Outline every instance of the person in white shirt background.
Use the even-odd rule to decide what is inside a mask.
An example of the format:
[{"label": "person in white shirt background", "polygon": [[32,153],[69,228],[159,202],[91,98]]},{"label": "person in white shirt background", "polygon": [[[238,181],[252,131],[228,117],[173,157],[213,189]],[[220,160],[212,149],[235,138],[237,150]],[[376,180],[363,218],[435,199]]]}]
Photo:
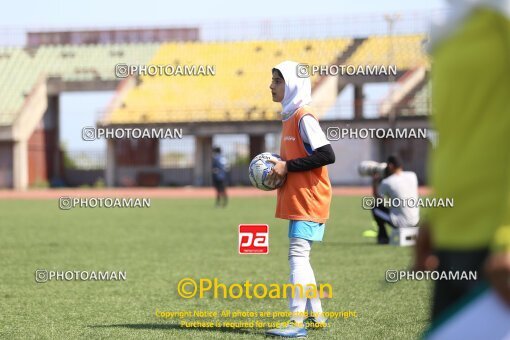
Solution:
[{"label": "person in white shirt background", "polygon": [[388,158],[386,171],[387,175],[383,180],[377,173],[373,177],[373,196],[376,198],[389,198],[390,202],[394,200],[398,202],[387,207],[381,205],[377,206],[372,209],[373,217],[378,227],[377,243],[381,244],[389,244],[389,239],[385,225],[387,224],[391,227],[395,228],[416,227],[419,222],[419,207],[411,207],[404,203],[404,200],[408,202],[418,200],[418,180],[416,174],[411,171],[404,171],[401,160],[397,156],[393,155]]}]

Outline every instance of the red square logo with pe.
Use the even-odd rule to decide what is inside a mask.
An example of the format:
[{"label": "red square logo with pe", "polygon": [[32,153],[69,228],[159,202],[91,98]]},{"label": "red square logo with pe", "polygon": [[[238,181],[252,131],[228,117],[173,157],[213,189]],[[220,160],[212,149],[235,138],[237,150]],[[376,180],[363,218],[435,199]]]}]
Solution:
[{"label": "red square logo with pe", "polygon": [[269,250],[269,226],[264,224],[239,224],[238,239],[238,244],[239,254],[268,254]]}]

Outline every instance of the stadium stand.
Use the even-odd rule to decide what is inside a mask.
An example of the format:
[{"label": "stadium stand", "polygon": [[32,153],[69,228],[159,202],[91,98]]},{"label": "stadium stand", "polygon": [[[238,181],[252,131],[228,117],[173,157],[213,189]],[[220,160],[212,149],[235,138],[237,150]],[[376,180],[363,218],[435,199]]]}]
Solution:
[{"label": "stadium stand", "polygon": [[[142,76],[139,84],[128,93],[121,106],[114,111],[108,119],[113,124],[134,123],[180,122],[187,121],[258,120],[274,119],[278,106],[271,103],[269,99],[270,68],[283,60],[292,59],[309,64],[332,64],[351,43],[353,39],[329,39],[323,40],[257,41],[221,43],[169,43],[163,45],[150,63],[158,65],[216,65],[216,76],[184,77],[180,75],[178,82],[173,76]],[[313,77],[312,82],[318,82],[317,77]]]},{"label": "stadium stand", "polygon": [[[309,64],[332,64],[348,49],[353,47],[353,38],[340,39],[271,41],[217,42],[155,43],[82,45],[43,45],[38,48],[18,48],[0,47],[0,96],[5,99],[0,104],[0,125],[8,125],[13,122],[25,99],[41,76],[59,77],[64,81],[115,80],[114,66],[119,63],[131,64],[186,65],[215,65],[217,75],[196,77],[180,76],[178,81],[168,76],[142,76],[134,87],[122,99],[121,104],[108,115],[107,123],[119,124],[193,121],[250,120],[274,119],[278,107],[267,100],[268,82],[267,70],[282,60],[291,58]],[[421,48],[424,35],[400,35],[395,37],[383,36],[372,36],[365,39],[354,49],[345,64],[360,65],[368,64],[379,65],[395,64],[401,70],[423,65],[428,66],[428,61]],[[427,97],[427,93],[423,90],[417,94]],[[417,98],[412,103],[426,102]],[[311,80],[315,84],[320,80],[315,77]],[[415,109],[421,113],[427,110]],[[412,114],[409,109],[405,114]]]},{"label": "stadium stand", "polygon": [[159,43],[149,44],[115,44],[74,46],[68,45],[54,45],[42,46],[36,49],[11,48],[7,47],[0,48],[0,95],[3,99],[0,103],[0,125],[8,125],[12,123],[20,109],[26,97],[41,76],[54,77],[61,77],[63,81],[115,80],[114,66],[119,63],[134,64],[140,64],[147,63],[159,47]]},{"label": "stadium stand", "polygon": [[418,66],[424,66],[428,65],[428,61],[422,49],[422,44],[425,38],[425,35],[397,35],[395,36],[373,36],[369,37],[363,42],[352,56],[348,60],[346,64],[357,65],[386,65],[391,64],[396,65],[399,70],[406,70]]}]

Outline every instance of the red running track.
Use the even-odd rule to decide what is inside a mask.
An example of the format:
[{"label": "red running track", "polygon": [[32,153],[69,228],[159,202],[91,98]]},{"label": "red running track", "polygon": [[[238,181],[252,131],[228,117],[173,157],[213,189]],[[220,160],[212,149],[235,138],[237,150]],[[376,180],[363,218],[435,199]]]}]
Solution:
[{"label": "red running track", "polygon": [[[137,188],[103,188],[99,189],[93,188],[74,188],[52,189],[32,189],[24,191],[6,190],[0,190],[0,199],[55,199],[61,197],[127,197],[140,198],[144,197],[151,198],[211,198],[215,197],[215,192],[212,187],[198,188],[193,187],[173,188]],[[227,189],[227,192],[230,197],[251,197],[272,196],[277,194],[274,192],[267,192],[249,187],[232,187]],[[366,196],[371,195],[371,187],[333,187],[333,194],[337,196]],[[423,196],[430,194],[431,190],[426,187],[420,187],[419,194]]]}]

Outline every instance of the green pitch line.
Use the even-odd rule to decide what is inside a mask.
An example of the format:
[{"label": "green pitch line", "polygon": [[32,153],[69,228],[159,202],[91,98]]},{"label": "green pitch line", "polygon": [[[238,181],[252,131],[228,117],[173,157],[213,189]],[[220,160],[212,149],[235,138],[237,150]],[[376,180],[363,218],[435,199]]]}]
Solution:
[{"label": "green pitch line", "polygon": [[[213,199],[154,199],[149,209],[77,209],[66,211],[58,210],[58,200],[43,200],[3,201],[0,228],[0,278],[0,338],[75,339],[105,338],[124,339],[180,338],[185,339],[263,339],[263,329],[212,329],[180,328],[178,319],[163,319],[155,316],[156,311],[224,310],[270,312],[287,311],[287,300],[230,300],[207,298],[186,300],[177,296],[176,285],[181,278],[217,278],[226,283],[258,282],[267,283],[285,283],[288,278],[287,250],[288,244],[286,221],[274,219],[275,198],[232,198],[227,209],[215,208]],[[375,239],[362,237],[362,232],[372,226],[370,213],[361,209],[361,197],[334,197],[331,209],[331,218],[326,227],[325,242],[313,244],[311,260],[319,283],[330,283],[334,290],[334,298],[323,300],[324,311],[355,311],[358,317],[332,320],[328,329],[308,332],[311,339],[370,339],[381,338],[404,339],[417,338],[428,324],[430,286],[429,282],[407,281],[394,284],[385,283],[385,270],[407,268],[411,260],[411,249],[375,245]],[[270,253],[266,255],[237,255],[237,228],[240,223],[267,223],[270,227]],[[127,281],[58,281],[35,283],[35,269],[97,271],[127,271]],[[284,322],[285,318],[257,320]]]}]

